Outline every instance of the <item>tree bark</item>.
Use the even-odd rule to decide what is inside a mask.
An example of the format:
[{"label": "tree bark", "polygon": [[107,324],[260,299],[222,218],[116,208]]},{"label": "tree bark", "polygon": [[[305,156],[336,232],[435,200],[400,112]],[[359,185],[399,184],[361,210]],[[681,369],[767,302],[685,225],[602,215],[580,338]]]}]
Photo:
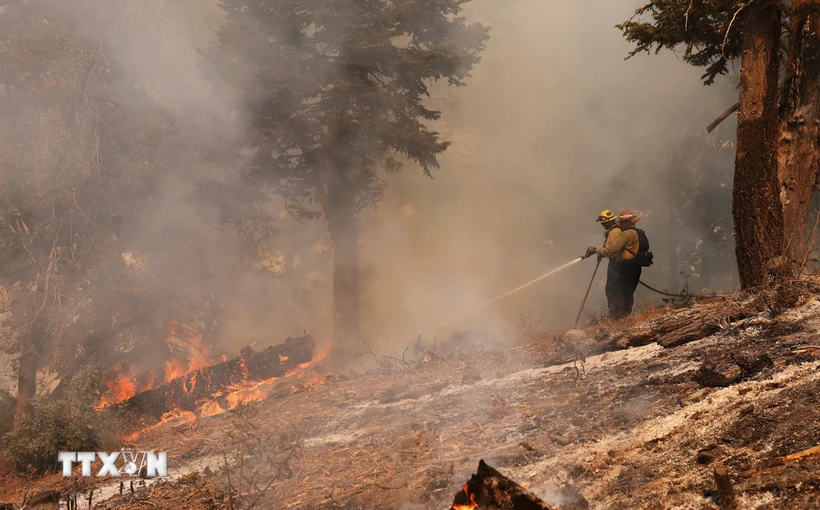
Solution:
[{"label": "tree bark", "polygon": [[333,247],[333,261],[334,265],[333,282],[334,332],[334,344],[340,348],[355,348],[360,340],[360,324],[359,319],[360,297],[358,232],[357,221],[352,198],[344,198],[332,200],[332,209],[326,212],[328,227]]},{"label": "tree bark", "polygon": [[36,391],[36,376],[39,366],[39,356],[32,345],[28,345],[26,349],[19,355],[18,380],[18,387],[17,398],[14,421],[14,426],[15,430],[19,429],[21,420],[33,413],[33,406],[32,401]]},{"label": "tree bark", "polygon": [[820,130],[818,124],[820,120],[820,0],[794,0],[792,7],[790,46],[780,113],[781,125],[779,156],[780,182],[782,187],[781,196],[783,203],[785,237],[788,257],[799,266],[803,265],[811,248],[808,244],[809,213],[813,191],[816,185],[820,171]]},{"label": "tree bark", "polygon": [[779,9],[768,3],[751,3],[744,15],[742,66],[740,84],[737,137],[737,150],[734,177],[732,213],[735,227],[737,264],[742,289],[764,286],[772,281],[768,269],[773,269],[772,265],[783,253],[783,213],[779,195],[777,156],[778,130],[777,104],[780,25]]},{"label": "tree bark", "polygon": [[15,430],[19,429],[22,419],[32,415],[34,410],[33,399],[36,393],[36,379],[44,349],[46,329],[43,319],[36,318],[32,325],[31,330],[23,335],[18,370],[18,389],[14,420],[14,426]]}]

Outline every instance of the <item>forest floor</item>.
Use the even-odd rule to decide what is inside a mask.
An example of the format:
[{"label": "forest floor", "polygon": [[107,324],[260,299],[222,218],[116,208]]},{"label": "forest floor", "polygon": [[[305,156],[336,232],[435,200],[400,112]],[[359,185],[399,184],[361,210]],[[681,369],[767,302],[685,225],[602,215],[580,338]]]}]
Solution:
[{"label": "forest floor", "polygon": [[[535,335],[506,350],[484,342],[480,335],[464,334],[409,364],[397,362],[357,377],[328,377],[326,383],[286,395],[279,393],[258,404],[258,414],[249,421],[257,427],[245,435],[233,425],[237,418],[226,414],[204,419],[138,439],[132,449],[168,450],[170,477],[137,482],[136,492],[119,495],[105,479],[90,481],[75,490],[86,490],[96,484],[95,509],[259,508],[330,510],[356,509],[445,510],[482,459],[551,504],[562,509],[712,509],[730,506],[715,482],[714,468],[726,468],[740,509],[820,509],[820,295],[803,287],[786,297],[752,298],[737,296],[708,300],[682,309],[661,309],[580,331]],[[23,491],[69,490],[68,480],[57,475],[32,482],[1,480],[0,500],[22,503]],[[233,503],[227,493],[229,483],[235,488]]]}]

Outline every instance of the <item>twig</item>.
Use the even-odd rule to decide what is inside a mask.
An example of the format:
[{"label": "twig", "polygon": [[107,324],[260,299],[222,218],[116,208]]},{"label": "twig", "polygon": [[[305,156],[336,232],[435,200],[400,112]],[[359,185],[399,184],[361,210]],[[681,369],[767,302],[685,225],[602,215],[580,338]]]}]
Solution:
[{"label": "twig", "polygon": [[229,508],[232,510],[234,509],[233,491],[233,487],[231,479],[230,468],[228,464],[227,457],[224,451],[222,453],[226,472],[228,480],[229,504]]},{"label": "twig", "polygon": [[691,11],[693,6],[694,0],[690,0],[689,4],[684,16],[685,20],[685,24],[684,31],[688,30],[688,24]]},{"label": "twig", "polygon": [[725,33],[721,49],[721,53],[724,58],[726,58],[725,52],[725,48],[728,38],[730,32],[734,22],[739,14],[749,5],[756,0],[751,0],[747,3],[742,4],[734,14],[729,24]]},{"label": "twig", "polygon": [[820,454],[820,445],[798,452],[781,457],[780,459],[786,462],[794,461],[809,456],[816,455]]},{"label": "twig", "polygon": [[298,447],[298,442],[291,449],[288,455],[285,459],[280,465],[278,470],[276,474],[260,492],[257,496],[251,503],[248,507],[247,510],[253,509],[261,498],[271,486],[275,480],[279,478],[284,471],[285,467]]}]

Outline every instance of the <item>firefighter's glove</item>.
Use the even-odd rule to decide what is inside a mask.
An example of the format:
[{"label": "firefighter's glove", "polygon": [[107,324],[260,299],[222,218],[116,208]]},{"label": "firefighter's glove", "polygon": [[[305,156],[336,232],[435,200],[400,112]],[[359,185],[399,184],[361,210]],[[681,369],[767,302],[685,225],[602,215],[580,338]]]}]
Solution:
[{"label": "firefighter's glove", "polygon": [[587,252],[586,250],[585,256],[588,257],[592,255],[596,254],[596,247],[588,247]]}]

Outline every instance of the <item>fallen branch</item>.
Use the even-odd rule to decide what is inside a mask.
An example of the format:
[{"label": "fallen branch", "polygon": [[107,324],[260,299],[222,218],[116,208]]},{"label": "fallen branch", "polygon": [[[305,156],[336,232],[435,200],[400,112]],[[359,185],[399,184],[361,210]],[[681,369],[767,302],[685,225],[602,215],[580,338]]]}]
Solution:
[{"label": "fallen branch", "polygon": [[806,457],[820,454],[820,445],[808,449],[781,457],[779,459],[785,462],[792,462]]},{"label": "fallen branch", "polygon": [[[237,358],[206,367],[157,387],[138,394],[125,401],[110,407],[122,413],[126,432],[153,425],[159,422],[165,414],[174,411],[196,412],[203,401],[216,400],[220,404],[220,398],[237,387],[251,382],[262,381],[285,376],[288,372],[313,359],[315,352],[315,341],[309,335],[297,338],[289,338],[282,344],[271,346],[259,353],[247,346]],[[226,402],[222,402],[223,407],[230,405]]]},{"label": "fallen branch", "polygon": [[805,345],[807,346],[802,346],[793,350],[791,354],[804,354],[817,351],[820,352],[820,346],[810,345]]},{"label": "fallen branch", "polygon": [[754,316],[763,309],[765,304],[756,299],[740,304],[733,299],[722,297],[696,304],[688,308],[681,309],[653,320],[637,324],[632,328],[612,331],[608,336],[608,343],[616,348],[637,347],[655,342],[666,348],[674,347],[704,338],[729,328],[732,324],[745,318]]}]

